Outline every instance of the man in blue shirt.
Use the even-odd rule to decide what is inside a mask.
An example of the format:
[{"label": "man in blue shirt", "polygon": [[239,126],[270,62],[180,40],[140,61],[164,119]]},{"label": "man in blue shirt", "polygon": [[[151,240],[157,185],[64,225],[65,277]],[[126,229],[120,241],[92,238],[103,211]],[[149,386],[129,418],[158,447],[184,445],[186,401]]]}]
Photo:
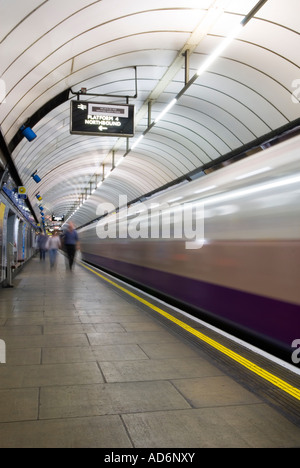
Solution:
[{"label": "man in blue shirt", "polygon": [[64,235],[63,241],[64,241],[65,250],[67,254],[69,260],[69,264],[70,270],[72,270],[74,262],[76,251],[79,247],[79,239],[78,234],[73,223],[71,221],[68,225],[68,228]]},{"label": "man in blue shirt", "polygon": [[40,259],[41,261],[45,261],[45,258],[47,249],[47,245],[48,237],[42,233],[41,232],[38,236],[37,241],[37,245],[40,251]]}]

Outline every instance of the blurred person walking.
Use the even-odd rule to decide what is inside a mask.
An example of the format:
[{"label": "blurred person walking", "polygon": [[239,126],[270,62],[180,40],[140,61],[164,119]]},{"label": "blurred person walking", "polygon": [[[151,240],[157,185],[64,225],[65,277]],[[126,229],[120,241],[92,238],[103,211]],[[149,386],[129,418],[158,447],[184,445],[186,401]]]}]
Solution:
[{"label": "blurred person walking", "polygon": [[64,245],[65,249],[69,262],[69,267],[72,272],[72,270],[75,258],[76,252],[79,248],[79,237],[74,225],[72,222],[69,222],[68,227],[63,237]]},{"label": "blurred person walking", "polygon": [[45,261],[45,259],[47,248],[47,244],[48,238],[45,234],[41,233],[38,235],[37,242],[37,246],[40,252],[40,259],[41,261]]},{"label": "blurred person walking", "polygon": [[52,237],[49,238],[47,243],[48,251],[49,249],[50,265],[51,269],[54,268],[54,267],[56,263],[57,253],[58,251],[61,247],[61,241],[57,231],[55,231]]}]

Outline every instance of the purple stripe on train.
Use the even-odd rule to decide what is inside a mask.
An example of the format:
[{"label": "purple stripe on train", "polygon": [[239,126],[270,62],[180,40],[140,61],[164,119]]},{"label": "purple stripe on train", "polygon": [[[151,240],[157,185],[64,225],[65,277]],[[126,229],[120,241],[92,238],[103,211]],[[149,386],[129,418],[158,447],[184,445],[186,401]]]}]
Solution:
[{"label": "purple stripe on train", "polygon": [[268,345],[266,349],[272,351],[277,348],[286,356],[290,358],[292,351],[292,342],[300,336],[300,306],[293,304],[225,287],[172,274],[102,257],[98,257],[87,253],[83,253],[83,259],[90,263],[108,270],[126,278],[163,294],[177,301],[197,309],[212,317],[212,323],[220,320],[225,322],[230,328],[237,327],[242,335],[247,334],[252,335],[258,345],[262,345],[265,341]]}]

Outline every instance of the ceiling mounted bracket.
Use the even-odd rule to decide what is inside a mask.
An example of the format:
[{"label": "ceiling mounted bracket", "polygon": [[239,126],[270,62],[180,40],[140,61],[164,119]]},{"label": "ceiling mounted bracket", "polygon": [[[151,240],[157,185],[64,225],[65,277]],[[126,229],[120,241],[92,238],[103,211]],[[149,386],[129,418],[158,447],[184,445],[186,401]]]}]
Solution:
[{"label": "ceiling mounted bracket", "polygon": [[135,71],[135,94],[130,96],[128,95],[121,95],[107,94],[89,93],[86,88],[81,88],[81,90],[77,92],[76,92],[71,89],[70,88],[70,92],[74,95],[77,96],[77,100],[80,100],[80,97],[83,96],[104,97],[115,98],[119,98],[126,99],[126,102],[128,105],[129,99],[137,99],[138,95],[138,82],[137,71],[137,67],[135,66],[136,67],[132,67]]}]

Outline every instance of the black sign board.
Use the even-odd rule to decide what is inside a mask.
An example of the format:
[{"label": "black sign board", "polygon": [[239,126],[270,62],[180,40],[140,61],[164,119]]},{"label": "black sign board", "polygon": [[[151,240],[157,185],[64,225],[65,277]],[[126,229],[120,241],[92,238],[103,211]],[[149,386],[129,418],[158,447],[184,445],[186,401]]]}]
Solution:
[{"label": "black sign board", "polygon": [[64,220],[64,216],[54,216],[53,214],[52,218],[52,222],[63,222]]},{"label": "black sign board", "polygon": [[73,134],[85,135],[130,137],[134,136],[134,105],[122,105],[106,104],[81,101],[71,101],[71,124],[70,133]]}]

